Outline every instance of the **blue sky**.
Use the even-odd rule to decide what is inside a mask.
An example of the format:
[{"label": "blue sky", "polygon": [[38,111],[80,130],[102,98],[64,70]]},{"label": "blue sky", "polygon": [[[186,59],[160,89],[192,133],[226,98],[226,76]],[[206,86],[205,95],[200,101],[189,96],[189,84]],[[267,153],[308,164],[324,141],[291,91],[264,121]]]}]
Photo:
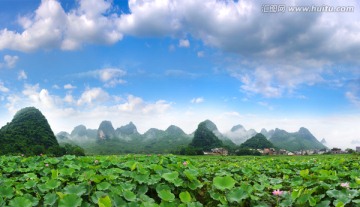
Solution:
[{"label": "blue sky", "polygon": [[171,124],[176,124],[189,133],[195,130],[199,122],[208,119],[214,121],[222,132],[228,132],[233,125],[242,124],[248,129],[253,128],[257,130],[280,128],[290,131],[296,131],[304,125],[319,139],[325,138],[331,146],[352,147],[360,144],[360,79],[359,60],[360,48],[359,3],[355,1],[338,2],[330,1],[280,1],[275,3],[287,6],[314,6],[350,7],[355,10],[348,12],[304,12],[262,13],[262,5],[273,5],[274,1],[234,1],[150,0],[146,1],[134,0],[88,0],[44,1],[2,0],[0,4],[0,114],[0,125],[5,125],[20,108],[27,106],[36,106],[45,114],[55,132],[72,130],[76,125],[83,124],[90,128],[97,128],[101,120],[110,120],[116,128],[133,121],[142,133],[153,126],[164,130]]}]

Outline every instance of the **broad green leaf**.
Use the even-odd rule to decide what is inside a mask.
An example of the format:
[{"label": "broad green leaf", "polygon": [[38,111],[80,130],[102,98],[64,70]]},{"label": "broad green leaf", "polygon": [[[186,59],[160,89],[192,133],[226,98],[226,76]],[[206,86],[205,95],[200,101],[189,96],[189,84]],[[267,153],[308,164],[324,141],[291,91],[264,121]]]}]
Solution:
[{"label": "broad green leaf", "polygon": [[163,178],[169,182],[173,183],[175,179],[177,179],[179,175],[179,173],[175,171],[169,173],[165,173],[162,175],[162,179]]},{"label": "broad green leaf", "polygon": [[100,190],[106,190],[112,185],[108,182],[102,182],[98,184],[97,185],[97,189]]},{"label": "broad green leaf", "polygon": [[191,201],[192,199],[190,193],[187,191],[183,192],[182,191],[179,195],[181,202],[186,203],[192,202]]},{"label": "broad green leaf", "polygon": [[329,207],[331,202],[328,200],[324,200],[326,201],[323,201],[316,205],[316,207]]},{"label": "broad green leaf", "polygon": [[141,203],[140,207],[158,207],[159,205],[155,203],[149,202],[144,202],[142,203]]},{"label": "broad green leaf", "polygon": [[301,170],[300,172],[300,176],[303,177],[307,177],[309,174],[309,169],[304,169],[306,170]]},{"label": "broad green leaf", "polygon": [[192,190],[197,190],[195,189],[200,188],[204,185],[198,180],[192,180],[188,185],[188,187]]},{"label": "broad green leaf", "polygon": [[49,180],[49,181],[45,183],[47,184],[45,184],[48,189],[54,189],[60,186],[61,184],[61,182],[56,180]]},{"label": "broad green leaf", "polygon": [[64,188],[64,192],[67,194],[75,194],[79,196],[83,195],[86,191],[86,188],[82,185],[76,185],[73,184],[69,185]]},{"label": "broad green leaf", "polygon": [[233,178],[229,176],[224,176],[226,177],[215,177],[213,180],[213,185],[218,189],[223,191],[227,189],[232,189],[234,186],[236,182]]},{"label": "broad green leaf", "polygon": [[29,199],[22,197],[17,197],[15,198],[11,200],[10,199],[9,206],[12,207],[32,207],[32,203]]},{"label": "broad green leaf", "polygon": [[30,201],[32,204],[32,206],[37,206],[39,202],[39,199],[29,194],[25,194],[21,197],[27,198],[26,199],[30,200]]},{"label": "broad green leaf", "polygon": [[359,204],[360,204],[360,199],[355,199],[351,201],[354,203]]},{"label": "broad green leaf", "polygon": [[59,174],[58,170],[51,169],[53,170],[51,170],[52,176],[51,178],[54,180],[56,180],[58,178],[58,174]]},{"label": "broad green leaf", "polygon": [[315,206],[316,204],[317,203],[315,198],[311,196],[310,195],[309,202],[310,206]]},{"label": "broad green leaf", "polygon": [[60,197],[58,198],[63,199],[65,195],[64,193],[60,192],[56,192],[56,194]]},{"label": "broad green leaf", "polygon": [[25,188],[29,189],[34,187],[34,185],[35,187],[37,183],[33,180],[28,180],[30,181],[27,181],[24,185]]},{"label": "broad green leaf", "polygon": [[108,196],[103,196],[105,197],[100,197],[98,201],[98,203],[99,207],[112,207],[112,203],[110,197]]},{"label": "broad green leaf", "polygon": [[59,200],[59,207],[76,207],[81,206],[82,200],[82,198],[74,194],[68,194],[63,197],[63,198]]},{"label": "broad green leaf", "polygon": [[138,187],[137,193],[138,195],[145,194],[148,190],[148,186],[144,185],[142,185]]},{"label": "broad green leaf", "polygon": [[227,194],[227,199],[231,202],[235,202],[240,203],[242,200],[247,198],[248,196],[247,192],[240,188],[236,188],[232,190]]},{"label": "broad green leaf", "polygon": [[136,195],[131,191],[127,190],[123,192],[123,195],[126,200],[131,201],[135,201],[136,199]]},{"label": "broad green leaf", "polygon": [[345,207],[345,204],[341,201],[335,200],[333,203],[335,207]]},{"label": "broad green leaf", "polygon": [[54,193],[49,193],[45,195],[44,198],[44,205],[53,206],[57,200],[57,195]]},{"label": "broad green leaf", "polygon": [[134,171],[136,169],[138,162],[134,162],[136,163],[132,164],[131,168],[130,166],[131,171]]},{"label": "broad green leaf", "polygon": [[193,169],[186,169],[184,172],[185,176],[190,180],[194,180],[197,179],[198,173],[199,175],[198,171],[197,171]]},{"label": "broad green leaf", "polygon": [[175,199],[175,195],[169,190],[163,189],[165,190],[162,190],[158,191],[158,195],[162,200],[171,202],[172,201]]},{"label": "broad green leaf", "polygon": [[12,198],[14,194],[14,191],[12,187],[7,187],[3,186],[1,187],[0,188],[0,197],[8,198]]}]

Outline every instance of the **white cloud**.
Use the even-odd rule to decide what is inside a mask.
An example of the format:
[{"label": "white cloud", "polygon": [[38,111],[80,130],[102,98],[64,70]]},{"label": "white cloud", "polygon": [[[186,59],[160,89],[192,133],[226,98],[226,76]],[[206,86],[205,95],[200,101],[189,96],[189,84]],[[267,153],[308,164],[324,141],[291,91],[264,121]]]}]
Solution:
[{"label": "white cloud", "polygon": [[77,103],[79,106],[87,104],[88,105],[103,103],[108,100],[109,100],[110,97],[108,93],[102,89],[100,88],[87,88],[81,95],[81,96],[77,102]]},{"label": "white cloud", "polygon": [[[34,106],[40,109],[48,120],[53,130],[57,132],[65,130],[70,132],[74,127],[80,124],[84,124],[89,128],[97,128],[102,120],[112,120],[114,127],[118,127],[132,121],[135,123],[141,133],[152,127],[163,129],[167,128],[170,124],[174,124],[182,128],[188,133],[192,133],[200,122],[206,119],[212,120],[218,127],[221,133],[225,133],[229,131],[233,125],[242,124],[248,129],[252,128],[259,131],[263,128],[270,129],[281,128],[291,132],[297,131],[301,127],[307,127],[319,140],[325,138],[331,147],[335,146],[343,148],[353,147],[352,141],[358,138],[353,136],[360,133],[358,125],[360,122],[359,114],[331,116],[324,116],[320,117],[308,115],[302,115],[301,117],[287,116],[268,116],[252,114],[243,114],[237,111],[231,111],[227,112],[220,109],[198,109],[194,110],[190,109],[177,108],[170,102],[164,100],[148,101],[133,95],[129,95],[125,98],[116,100],[101,88],[89,88],[79,97],[75,97],[69,93],[64,97],[60,97],[51,93],[50,91],[37,85],[25,85],[21,93],[15,94],[5,94],[5,105],[10,114],[4,114],[3,118],[15,114],[17,110],[27,106]],[[5,120],[1,119],[1,124],[11,120]],[[82,106],[77,104],[83,100]],[[83,107],[90,103],[89,107]]]},{"label": "white cloud", "polygon": [[188,39],[180,39],[179,42],[179,47],[183,47],[188,48],[190,47],[190,43]]},{"label": "white cloud", "polygon": [[5,65],[9,68],[14,68],[19,58],[20,57],[16,56],[5,55],[4,58]]},{"label": "white cloud", "polygon": [[194,98],[189,102],[196,104],[197,104],[201,103],[205,101],[203,97],[196,97],[198,98]]},{"label": "white cloud", "polygon": [[105,87],[114,87],[119,84],[125,84],[127,80],[121,79],[126,75],[126,71],[116,68],[105,68],[103,69],[90,71],[82,73],[75,75],[81,78],[86,77],[90,77],[95,78],[103,82]]},{"label": "white cloud", "polygon": [[[3,62],[0,62],[0,68],[5,67],[9,68],[13,68],[15,67],[17,62],[19,59],[19,57],[18,56],[4,55],[3,60]],[[0,41],[1,43],[1,39],[0,37]]]},{"label": "white cloud", "polygon": [[99,72],[100,80],[105,83],[105,86],[108,87],[114,87],[119,84],[123,84],[127,82],[126,81],[120,78],[126,75],[126,72],[123,70],[115,68],[107,68],[97,71]]},{"label": "white cloud", "polygon": [[235,67],[227,69],[230,75],[238,79],[241,83],[241,90],[249,95],[254,94],[260,94],[265,97],[270,98],[277,98],[281,97],[285,95],[293,95],[294,91],[300,86],[305,85],[313,85],[317,83],[323,83],[324,79],[322,78],[321,74],[324,70],[321,68],[317,68],[305,61],[298,65],[305,66],[303,69],[299,66],[286,65],[284,62],[284,65],[277,64],[275,67],[271,67],[264,65],[252,66],[248,63],[243,63],[245,64],[238,63]]},{"label": "white cloud", "polygon": [[65,95],[67,96],[64,97],[64,101],[69,104],[71,104],[75,103],[75,100],[73,96],[69,93]]},{"label": "white cloud", "polygon": [[115,14],[105,15],[111,6],[110,1],[100,0],[80,0],[78,7],[66,13],[58,1],[50,0],[43,0],[37,9],[32,15],[20,17],[18,22],[22,26],[23,31],[19,32],[8,30],[7,28],[0,30],[0,50],[7,49],[22,51],[31,51],[39,49],[47,49],[60,48],[64,50],[71,50],[80,48],[84,44],[90,43],[111,44],[116,42],[122,39],[122,35],[115,25],[116,19],[119,17]]},{"label": "white cloud", "polygon": [[178,7],[179,5],[176,1],[164,0],[141,1],[137,0],[129,0],[129,8],[132,14],[126,14],[122,15],[118,22],[118,26],[120,30],[127,34],[142,36],[167,36],[179,32],[182,27],[182,20],[180,8]]},{"label": "white cloud", "polygon": [[64,84],[64,89],[69,89],[67,90],[75,89],[78,87],[71,85],[73,84],[66,84],[65,86]]},{"label": "white cloud", "polygon": [[[41,88],[39,84],[31,85],[25,84],[21,93],[5,94],[5,106],[9,113],[7,116],[3,115],[2,117],[9,117],[13,115],[19,110],[24,107],[33,106],[41,110],[48,120],[53,130],[57,132],[65,130],[70,131],[76,126],[80,124],[84,124],[88,127],[97,128],[102,120],[114,120],[114,126],[119,126],[130,121],[135,121],[142,130],[146,130],[154,123],[153,120],[156,119],[163,127],[167,127],[168,119],[163,118],[171,109],[172,103],[164,100],[146,101],[139,97],[133,95],[129,95],[125,98],[120,98],[117,96],[111,96],[104,90],[100,88],[89,88],[77,97],[73,95],[69,92],[63,97],[55,95],[45,88]],[[1,120],[0,121],[5,123],[10,120]],[[153,127],[158,127],[158,124]]]},{"label": "white cloud", "polygon": [[26,80],[27,79],[27,75],[24,70],[21,70],[18,74],[18,80]]},{"label": "white cloud", "polygon": [[[131,13],[121,17],[119,26],[126,34],[144,36],[162,36],[181,37],[185,35],[200,40],[207,46],[215,47],[223,51],[238,55],[242,62],[239,66],[236,61],[232,63],[242,69],[236,72],[242,76],[247,76],[247,83],[241,82],[242,90],[250,94],[258,94],[268,97],[279,97],[291,93],[301,86],[321,83],[328,70],[333,66],[351,63],[359,66],[359,60],[355,54],[360,48],[360,28],[357,22],[350,20],[360,18],[360,13],[351,12],[347,13],[296,13],[286,12],[281,15],[271,15],[261,12],[262,2],[248,0],[238,1],[219,1],[213,0],[207,1],[177,0],[151,0],[147,1],[131,0],[129,6]],[[338,2],[323,0],[322,4],[339,6]],[[288,6],[303,5],[301,0],[291,1]],[[360,9],[356,1],[351,1],[347,4],[356,6],[355,10]],[[318,1],[310,0],[308,5],[319,5]],[[187,46],[184,40],[179,38],[179,45]],[[261,77],[262,73],[271,74],[265,79]],[[234,70],[228,72],[233,75]],[[203,55],[198,53],[199,58]],[[257,68],[262,68],[260,72]]]},{"label": "white cloud", "polygon": [[8,88],[4,86],[4,83],[0,81],[0,92],[6,93],[10,91],[9,90]]}]

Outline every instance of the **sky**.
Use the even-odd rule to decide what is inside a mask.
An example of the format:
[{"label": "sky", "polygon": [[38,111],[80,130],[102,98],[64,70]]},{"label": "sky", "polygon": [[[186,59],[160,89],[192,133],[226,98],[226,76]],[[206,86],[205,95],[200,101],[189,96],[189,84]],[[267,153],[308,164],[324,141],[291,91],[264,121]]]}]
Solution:
[{"label": "sky", "polygon": [[318,140],[325,138],[330,147],[353,148],[360,145],[360,7],[357,1],[313,0],[237,0],[207,0],[203,1],[181,0],[0,0],[0,126],[4,126],[20,108],[31,106],[38,108],[46,117],[55,133],[71,130],[80,123],[96,130],[102,120],[110,120],[115,128],[125,125],[132,120],[142,134],[150,128],[166,129],[171,123],[178,126],[188,133],[193,133],[199,122],[209,119],[215,123],[221,132],[226,133],[235,125],[240,124],[247,128],[256,130],[281,128],[293,133],[306,126]]}]

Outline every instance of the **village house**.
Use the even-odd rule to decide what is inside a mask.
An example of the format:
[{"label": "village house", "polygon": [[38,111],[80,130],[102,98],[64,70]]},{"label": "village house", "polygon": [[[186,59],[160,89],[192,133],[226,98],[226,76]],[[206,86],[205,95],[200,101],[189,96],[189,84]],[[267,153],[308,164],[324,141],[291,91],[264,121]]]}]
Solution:
[{"label": "village house", "polygon": [[228,154],[228,150],[227,150],[224,148],[215,148],[210,150],[212,151],[210,152],[204,152],[204,155],[222,155],[227,156]]},{"label": "village house", "polygon": [[264,148],[263,153],[265,155],[276,155],[276,150],[273,148]]}]

